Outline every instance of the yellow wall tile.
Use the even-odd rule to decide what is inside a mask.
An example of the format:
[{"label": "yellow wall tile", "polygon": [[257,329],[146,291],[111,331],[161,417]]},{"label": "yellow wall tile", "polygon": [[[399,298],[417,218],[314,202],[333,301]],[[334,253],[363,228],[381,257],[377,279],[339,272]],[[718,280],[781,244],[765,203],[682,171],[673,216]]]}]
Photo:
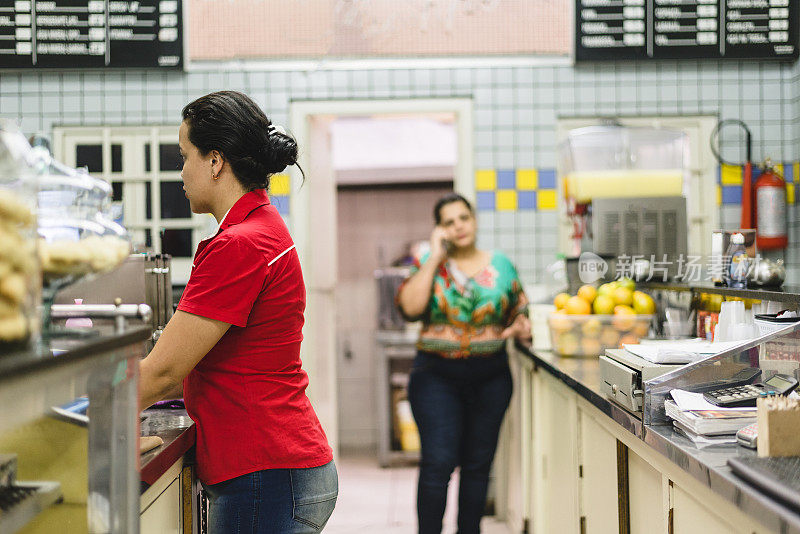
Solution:
[{"label": "yellow wall tile", "polygon": [[515,211],[517,208],[517,192],[514,190],[499,190],[495,192],[496,210],[499,211]]},{"label": "yellow wall tile", "polygon": [[787,203],[790,204],[794,204],[795,202],[795,184],[793,183],[787,183],[786,185]]},{"label": "yellow wall tile", "polygon": [[722,190],[720,185],[717,185],[716,190],[716,201],[717,205],[721,205],[722,203]]},{"label": "yellow wall tile", "polygon": [[741,185],[743,182],[742,166],[722,164],[721,167],[721,185]]},{"label": "yellow wall tile", "polygon": [[557,190],[538,190],[537,193],[537,210],[555,210],[557,207]]},{"label": "yellow wall tile", "polygon": [[484,169],[482,170],[477,170],[475,174],[476,184],[476,190],[481,191],[492,191],[496,189],[497,180],[496,179],[496,170]]},{"label": "yellow wall tile", "polygon": [[270,182],[270,194],[277,196],[285,196],[290,194],[290,184],[289,175],[285,174],[276,174],[271,177]]},{"label": "yellow wall tile", "polygon": [[518,169],[516,172],[516,188],[519,190],[536,190],[538,183],[538,171],[535,169]]},{"label": "yellow wall tile", "polygon": [[785,177],[784,170],[784,166],[781,164],[774,164],[774,169],[776,173],[777,174],[782,177]]}]

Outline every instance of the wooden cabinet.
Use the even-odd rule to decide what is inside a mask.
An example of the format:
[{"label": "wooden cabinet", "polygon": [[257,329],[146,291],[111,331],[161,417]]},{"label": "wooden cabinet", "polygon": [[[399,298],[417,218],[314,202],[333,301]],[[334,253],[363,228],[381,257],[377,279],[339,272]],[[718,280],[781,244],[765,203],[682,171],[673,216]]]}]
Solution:
[{"label": "wooden cabinet", "polygon": [[623,428],[568,386],[545,370],[535,368],[527,357],[510,352],[516,390],[505,424],[496,469],[507,473],[504,480],[506,486],[499,493],[505,496],[503,513],[513,532],[583,534],[628,532],[645,534],[722,533],[761,534],[769,531],[628,431]]}]

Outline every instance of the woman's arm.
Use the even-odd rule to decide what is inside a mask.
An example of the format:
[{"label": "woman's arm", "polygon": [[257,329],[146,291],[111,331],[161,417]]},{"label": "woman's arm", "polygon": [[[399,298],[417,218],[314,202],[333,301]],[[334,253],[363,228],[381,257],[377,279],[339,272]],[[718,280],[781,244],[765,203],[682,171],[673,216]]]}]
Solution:
[{"label": "woman's arm", "polygon": [[444,230],[438,226],[431,233],[431,250],[427,260],[416,273],[405,282],[398,295],[398,304],[403,314],[409,318],[419,318],[427,309],[431,294],[433,281],[439,267],[447,256],[446,250],[442,242],[445,237]]},{"label": "woman's arm", "polygon": [[155,346],[148,356],[140,362],[139,409],[147,408],[181,386],[182,381],[202,358],[211,350],[229,328],[230,324],[181,311],[177,311],[170,320]]}]

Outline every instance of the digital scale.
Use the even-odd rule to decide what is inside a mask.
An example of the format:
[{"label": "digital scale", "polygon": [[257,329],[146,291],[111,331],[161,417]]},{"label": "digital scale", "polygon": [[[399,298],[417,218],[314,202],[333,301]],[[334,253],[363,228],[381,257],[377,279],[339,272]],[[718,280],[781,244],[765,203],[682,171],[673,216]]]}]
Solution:
[{"label": "digital scale", "polygon": [[607,397],[623,407],[628,411],[641,414],[642,410],[644,395],[643,383],[647,381],[680,368],[686,364],[662,364],[654,363],[635,355],[624,349],[607,349],[605,355],[599,357],[599,364],[601,379],[601,390]]}]

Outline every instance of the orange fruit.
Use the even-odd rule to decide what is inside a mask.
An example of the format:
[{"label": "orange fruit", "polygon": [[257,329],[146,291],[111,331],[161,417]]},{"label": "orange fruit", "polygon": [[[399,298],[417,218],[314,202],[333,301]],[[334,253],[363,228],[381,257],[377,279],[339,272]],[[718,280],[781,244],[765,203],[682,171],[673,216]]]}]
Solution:
[{"label": "orange fruit", "polygon": [[646,315],[655,313],[656,309],[654,300],[650,296],[643,292],[639,291],[634,291],[632,297],[633,303],[632,301],[633,308],[636,314],[641,314]]},{"label": "orange fruit", "polygon": [[629,333],[622,336],[619,341],[619,349],[625,344],[637,344],[639,341],[638,337],[633,334]]},{"label": "orange fruit", "polygon": [[614,309],[615,303],[614,299],[606,294],[599,294],[595,299],[592,306],[593,310],[595,314],[604,314],[609,315],[613,313]]},{"label": "orange fruit", "polygon": [[597,295],[597,289],[592,286],[587,284],[580,287],[577,293],[577,297],[578,296],[586,301],[587,303],[592,304],[595,299]]},{"label": "orange fruit", "polygon": [[579,315],[591,314],[591,307],[589,303],[585,300],[577,296],[574,296],[569,298],[564,308],[568,314]]},{"label": "orange fruit", "polygon": [[614,308],[614,316],[612,320],[612,323],[617,330],[622,331],[630,330],[636,324],[636,318],[633,309],[628,306],[623,305],[619,305]]},{"label": "orange fruit", "polygon": [[603,330],[600,336],[600,341],[604,347],[617,347],[619,339],[620,338],[619,333],[612,328],[608,327]]},{"label": "orange fruit", "polygon": [[624,287],[617,287],[613,293],[614,300],[617,305],[622,305],[631,306],[633,302],[633,292],[631,289]]},{"label": "orange fruit", "polygon": [[563,309],[566,305],[566,304],[570,297],[570,295],[566,293],[560,293],[555,297],[553,302],[557,309]]},{"label": "orange fruit", "polygon": [[632,333],[640,338],[646,337],[649,332],[649,321],[638,320],[633,328]]},{"label": "orange fruit", "polygon": [[581,341],[581,346],[582,352],[584,356],[598,356],[603,353],[603,349],[601,344],[598,339],[588,338],[583,338]]},{"label": "orange fruit", "polygon": [[550,327],[556,332],[567,332],[573,328],[573,320],[569,318],[563,310],[552,313],[549,320]]},{"label": "orange fruit", "polygon": [[560,335],[556,342],[556,348],[557,352],[563,355],[579,355],[579,342],[577,336],[571,333],[565,333]]},{"label": "orange fruit", "polygon": [[584,336],[594,338],[598,337],[602,329],[602,324],[600,320],[596,318],[592,317],[583,323],[581,329]]}]

